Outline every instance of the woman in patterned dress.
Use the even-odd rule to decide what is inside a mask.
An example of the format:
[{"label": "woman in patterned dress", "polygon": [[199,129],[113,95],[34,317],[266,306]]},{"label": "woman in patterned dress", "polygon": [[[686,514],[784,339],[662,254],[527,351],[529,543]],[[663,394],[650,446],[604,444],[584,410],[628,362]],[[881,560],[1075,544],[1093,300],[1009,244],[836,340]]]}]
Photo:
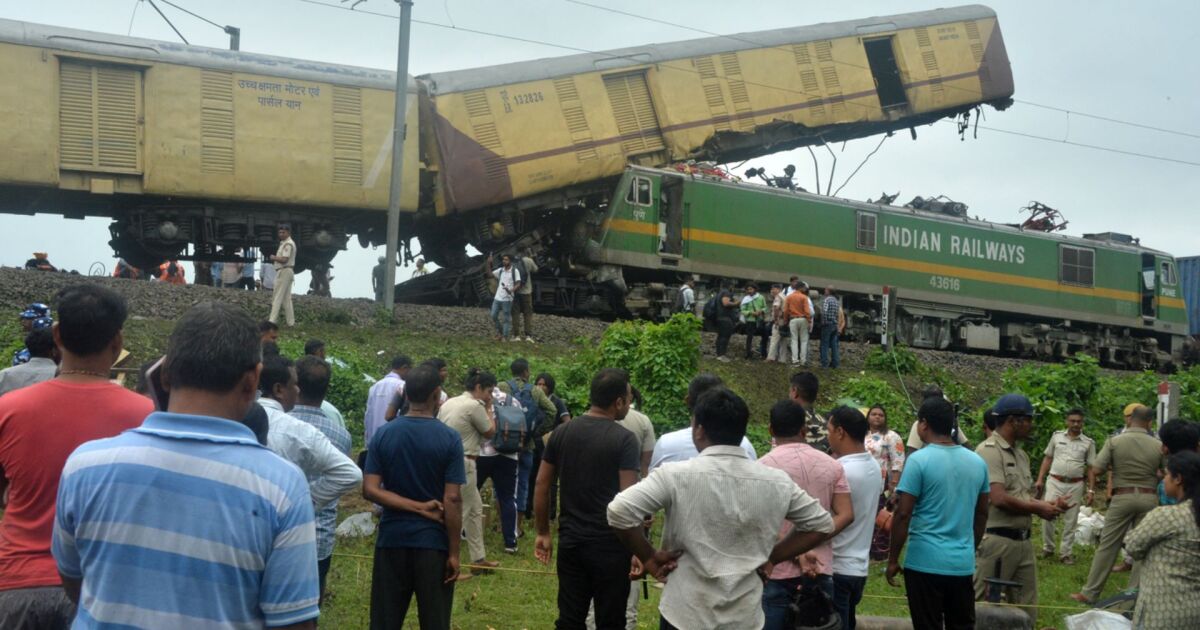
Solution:
[{"label": "woman in patterned dress", "polygon": [[1141,563],[1140,589],[1133,618],[1133,628],[1140,630],[1169,630],[1200,627],[1200,512],[1200,455],[1193,451],[1182,451],[1170,457],[1164,482],[1166,493],[1179,499],[1179,504],[1159,507],[1149,513],[1125,539],[1125,547],[1133,559]]},{"label": "woman in patterned dress", "polygon": [[[867,416],[870,430],[864,440],[864,445],[869,453],[876,459],[883,475],[883,490],[879,502],[879,509],[883,509],[897,484],[904,464],[905,455],[903,440],[898,433],[888,428],[886,411],[882,406],[876,405],[868,409]],[[870,554],[872,559],[881,560],[887,557],[890,535],[886,530],[877,527],[874,533]]]}]

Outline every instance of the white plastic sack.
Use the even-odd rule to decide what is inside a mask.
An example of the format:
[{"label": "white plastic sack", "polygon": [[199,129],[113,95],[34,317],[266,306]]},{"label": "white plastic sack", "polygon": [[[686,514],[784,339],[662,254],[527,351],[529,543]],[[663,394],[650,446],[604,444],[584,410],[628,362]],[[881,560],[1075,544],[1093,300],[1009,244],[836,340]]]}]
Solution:
[{"label": "white plastic sack", "polygon": [[1119,614],[1113,612],[1101,610],[1089,610],[1079,614],[1066,616],[1066,624],[1067,630],[1129,630],[1133,627],[1131,621]]},{"label": "white plastic sack", "polygon": [[1089,508],[1085,507],[1081,509],[1076,528],[1075,546],[1091,546],[1097,544],[1104,524],[1104,515],[1094,512]]},{"label": "white plastic sack", "polygon": [[372,513],[368,512],[363,512],[352,515],[339,524],[335,531],[336,537],[366,537],[371,535],[375,532],[376,528]]}]

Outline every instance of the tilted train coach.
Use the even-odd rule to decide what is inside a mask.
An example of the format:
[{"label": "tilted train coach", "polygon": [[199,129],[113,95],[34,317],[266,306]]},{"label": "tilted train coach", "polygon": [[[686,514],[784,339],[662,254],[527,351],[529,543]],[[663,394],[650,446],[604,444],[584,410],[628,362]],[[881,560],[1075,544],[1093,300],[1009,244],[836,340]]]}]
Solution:
[{"label": "tilted train coach", "polygon": [[[462,262],[467,243],[486,250],[525,245],[584,276],[591,270],[567,264],[572,252],[555,250],[536,232],[575,219],[574,208],[601,208],[627,165],[662,166],[689,159],[723,161],[913,127],[989,104],[1002,109],[1011,102],[1012,77],[996,15],[984,6],[956,8],[629,48],[411,78],[400,236],[419,238],[425,256],[449,266]],[[113,216],[112,242],[119,255],[143,263],[186,254],[210,258],[219,247],[272,246],[273,224],[289,220],[299,238],[302,268],[329,261],[355,233],[364,244],[383,242],[390,167],[392,73],[0,20],[0,143],[7,159],[0,161],[0,211]]]}]

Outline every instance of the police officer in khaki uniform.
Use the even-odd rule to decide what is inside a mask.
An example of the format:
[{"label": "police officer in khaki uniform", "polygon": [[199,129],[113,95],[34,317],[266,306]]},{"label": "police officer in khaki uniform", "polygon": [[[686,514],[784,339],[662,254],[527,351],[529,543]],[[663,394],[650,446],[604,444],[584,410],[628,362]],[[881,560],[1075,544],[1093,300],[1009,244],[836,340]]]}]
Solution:
[{"label": "police officer in khaki uniform", "polygon": [[1032,514],[1048,520],[1056,517],[1067,508],[1065,496],[1052,504],[1033,497],[1033,482],[1028,455],[1015,444],[1031,434],[1034,411],[1029,399],[1019,394],[1008,394],[1001,397],[992,409],[996,417],[994,433],[977,447],[976,451],[988,465],[990,488],[990,504],[985,534],[978,548],[974,581],[976,601],[983,600],[987,590],[986,577],[1018,582],[1021,586],[1005,587],[1006,601],[1020,605],[1032,619],[1036,620],[1037,589],[1035,552],[1030,538]]},{"label": "police officer in khaki uniform", "polygon": [[290,224],[281,224],[278,228],[278,236],[280,243],[275,255],[269,257],[276,274],[273,291],[272,308],[268,320],[273,323],[277,323],[282,308],[287,326],[292,327],[295,323],[292,300],[292,287],[294,276],[294,270],[297,252],[295,243],[292,239]]},{"label": "police officer in khaki uniform", "polygon": [[[1075,531],[1080,504],[1085,501],[1090,505],[1095,495],[1096,474],[1092,466],[1096,458],[1095,441],[1082,433],[1085,415],[1081,409],[1070,409],[1066,415],[1066,430],[1056,431],[1047,444],[1035,488],[1037,494],[1049,502],[1054,502],[1060,497],[1067,497],[1070,506],[1062,516],[1063,532],[1059,554],[1062,564],[1074,564],[1072,553]],[[1054,553],[1056,520],[1044,523],[1042,557],[1049,557]]]},{"label": "police officer in khaki uniform", "polygon": [[[1113,475],[1112,499],[1109,504],[1099,542],[1089,573],[1087,582],[1081,591],[1071,595],[1072,599],[1085,603],[1091,603],[1101,594],[1127,532],[1137,525],[1145,514],[1158,507],[1157,491],[1158,473],[1165,463],[1161,441],[1150,433],[1150,426],[1155,413],[1145,406],[1135,409],[1131,415],[1130,426],[1119,435],[1109,438],[1103,447],[1094,465],[1096,472],[1103,472],[1111,467]],[[1137,566],[1129,578],[1129,588],[1137,586]]]}]

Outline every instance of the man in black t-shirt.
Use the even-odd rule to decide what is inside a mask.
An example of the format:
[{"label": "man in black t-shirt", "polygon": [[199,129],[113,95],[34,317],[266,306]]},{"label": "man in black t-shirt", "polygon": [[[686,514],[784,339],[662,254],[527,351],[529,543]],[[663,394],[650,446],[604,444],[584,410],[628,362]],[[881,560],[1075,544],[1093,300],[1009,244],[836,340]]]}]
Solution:
[{"label": "man in black t-shirt", "polygon": [[638,443],[634,434],[615,422],[624,418],[629,409],[632,396],[627,373],[617,369],[603,369],[595,376],[591,384],[589,411],[555,429],[548,440],[536,483],[535,516],[538,534],[535,545],[535,555],[544,565],[549,563],[553,550],[549,519],[551,485],[558,479],[560,487],[559,541],[557,563],[559,616],[555,626],[558,630],[584,629],[590,601],[595,600],[596,630],[622,630],[625,626],[625,608],[630,586],[630,572],[641,572],[640,563],[631,564],[631,556],[607,523],[607,506],[618,493],[636,482],[640,464]]}]

